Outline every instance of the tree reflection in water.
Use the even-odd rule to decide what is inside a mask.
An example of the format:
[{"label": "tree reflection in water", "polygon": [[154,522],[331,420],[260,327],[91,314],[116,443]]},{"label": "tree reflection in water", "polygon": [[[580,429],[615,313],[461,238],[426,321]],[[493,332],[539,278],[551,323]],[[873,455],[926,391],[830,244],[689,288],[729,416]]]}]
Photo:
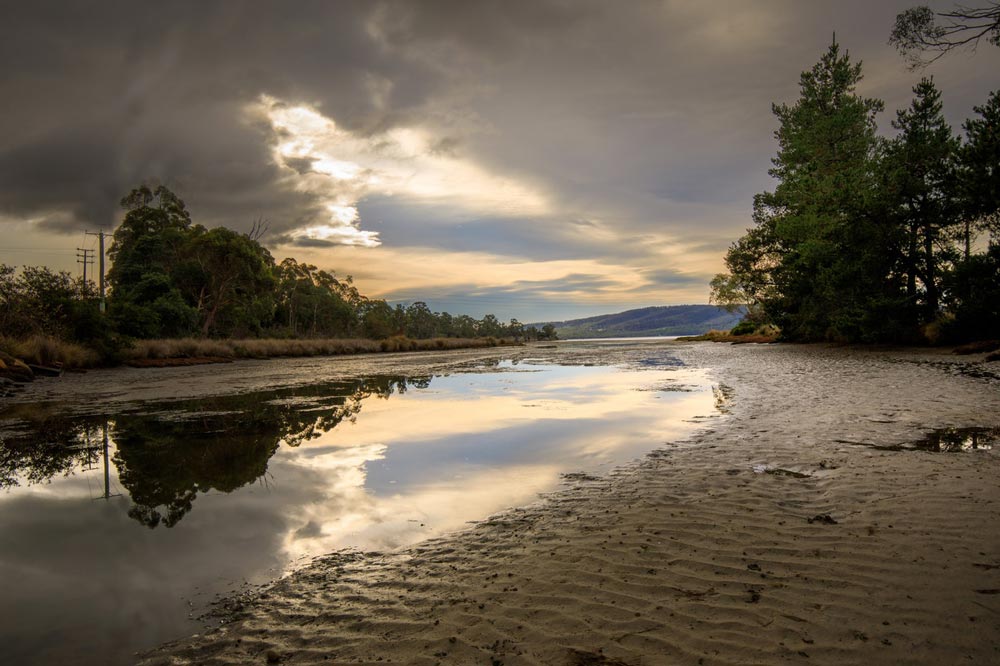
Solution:
[{"label": "tree reflection in water", "polygon": [[100,429],[105,420],[103,416],[94,416],[69,419],[58,415],[52,410],[34,405],[24,405],[4,412],[0,417],[14,421],[18,426],[0,435],[0,488],[45,483],[57,476],[68,476],[78,469],[90,468],[101,460]]},{"label": "tree reflection in water", "polygon": [[102,453],[100,429],[107,427],[116,447],[112,458],[122,487],[127,491],[133,503],[127,515],[150,528],[175,526],[192,508],[198,494],[213,491],[228,493],[265,477],[269,461],[282,442],[295,448],[347,421],[353,422],[367,397],[387,398],[394,393],[404,393],[408,387],[425,388],[430,384],[430,377],[377,376],[308,386],[143,405],[109,417],[102,415],[60,416],[58,406],[19,405],[0,413],[0,422],[13,426],[0,440],[0,487],[45,483],[57,475],[67,475],[98,464]]}]

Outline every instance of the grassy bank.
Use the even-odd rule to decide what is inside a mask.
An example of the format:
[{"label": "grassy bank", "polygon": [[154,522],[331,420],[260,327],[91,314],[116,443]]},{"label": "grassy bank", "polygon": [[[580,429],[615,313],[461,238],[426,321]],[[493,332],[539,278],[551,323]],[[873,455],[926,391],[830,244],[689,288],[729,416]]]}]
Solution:
[{"label": "grassy bank", "polygon": [[194,338],[139,340],[121,351],[120,358],[110,364],[93,350],[81,345],[43,336],[34,336],[24,340],[0,338],[0,350],[27,363],[48,366],[61,366],[67,369],[84,369],[124,363],[135,366],[160,366],[229,361],[239,359],[262,359],[278,357],[296,357],[440,350],[493,347],[516,344],[513,340],[502,338],[449,338],[411,339],[401,336],[381,340],[359,339],[212,339]]},{"label": "grassy bank", "polygon": [[150,361],[173,359],[231,359],[320,356],[371,353],[442,350],[491,347],[514,343],[510,340],[494,338],[436,338],[415,340],[400,336],[381,340],[359,339],[257,339],[219,340],[194,338],[147,340],[139,341],[124,353],[124,363],[134,365],[154,365]]}]

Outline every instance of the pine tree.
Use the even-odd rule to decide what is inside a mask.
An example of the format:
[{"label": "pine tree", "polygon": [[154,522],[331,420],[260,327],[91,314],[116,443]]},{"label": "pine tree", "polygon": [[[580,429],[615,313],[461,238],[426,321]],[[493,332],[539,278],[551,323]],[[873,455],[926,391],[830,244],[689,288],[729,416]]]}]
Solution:
[{"label": "pine tree", "polygon": [[758,194],[754,203],[754,228],[731,248],[726,259],[730,274],[717,279],[733,293],[751,293],[751,309],[758,308],[791,339],[862,339],[870,336],[872,313],[881,303],[892,300],[893,290],[886,285],[894,257],[882,249],[892,244],[892,231],[879,210],[880,194],[876,179],[881,143],[877,136],[875,117],[883,108],[881,100],[859,97],[855,90],[862,77],[860,63],[852,63],[835,40],[817,64],[800,78],[800,97],[794,105],[774,105],[773,111],[781,123],[775,135],[779,146],[770,174],[779,181],[774,191]]},{"label": "pine tree", "polygon": [[890,150],[893,190],[897,203],[897,214],[906,238],[902,249],[907,298],[911,304],[921,303],[925,322],[933,321],[937,316],[940,302],[943,265],[953,259],[948,236],[959,220],[956,162],[960,143],[943,117],[940,95],[931,78],[923,78],[913,89],[915,96],[909,108],[897,112],[897,118],[891,125],[901,132],[892,143]]},{"label": "pine tree", "polygon": [[994,241],[1000,240],[1000,91],[993,91],[988,97],[986,105],[973,107],[979,118],[968,119],[963,125],[966,133],[966,141],[961,151],[962,179],[966,219],[972,227],[991,231]]}]

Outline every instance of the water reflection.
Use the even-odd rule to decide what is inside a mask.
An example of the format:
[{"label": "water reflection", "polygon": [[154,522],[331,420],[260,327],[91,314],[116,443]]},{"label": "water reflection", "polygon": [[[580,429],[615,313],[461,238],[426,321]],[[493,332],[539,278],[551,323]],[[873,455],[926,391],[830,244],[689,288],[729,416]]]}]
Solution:
[{"label": "water reflection", "polygon": [[0,533],[19,536],[0,544],[0,575],[9,585],[0,610],[7,655],[21,663],[129,663],[131,652],[200,628],[187,617],[199,615],[215,593],[279,576],[304,559],[344,547],[383,549],[411,543],[485,517],[508,506],[527,503],[558,485],[562,472],[601,472],[693,431],[692,418],[712,412],[714,398],[705,374],[680,367],[663,351],[665,357],[629,370],[613,367],[502,362],[436,377],[375,376],[291,387],[195,399],[124,404],[112,413],[93,413],[59,404],[13,405],[0,415]]},{"label": "water reflection", "polygon": [[77,469],[90,467],[98,461],[101,453],[92,443],[96,433],[105,421],[103,417],[86,417],[75,419],[62,419],[54,417],[49,411],[21,408],[4,412],[16,419],[31,418],[30,425],[17,431],[0,434],[0,489],[26,484],[31,485],[49,482],[53,477],[69,475]]},{"label": "water reflection", "polygon": [[982,450],[991,450],[1000,440],[1000,428],[977,427],[939,429],[928,432],[925,437],[912,443],[896,444],[880,444],[847,440],[834,440],[841,443],[886,451],[919,451],[939,453],[958,453]]},{"label": "water reflection", "polygon": [[[74,469],[91,469],[101,455],[107,473],[109,429],[114,445],[113,460],[119,482],[133,502],[127,515],[148,527],[173,527],[191,510],[198,495],[216,491],[229,493],[264,477],[270,460],[282,442],[293,447],[317,438],[345,420],[354,421],[364,399],[374,396],[382,398],[406,391],[408,382],[404,377],[373,377],[364,379],[254,393],[143,405],[141,412],[128,412],[112,416],[64,416],[37,406],[19,407],[3,413],[4,419],[15,420],[19,428],[2,439],[0,465],[0,487],[49,482],[54,476],[71,474]],[[427,387],[429,378],[409,379],[410,386]],[[106,476],[105,498],[111,495]]]},{"label": "water reflection", "polygon": [[932,431],[926,437],[915,444],[916,449],[940,452],[957,452],[977,450],[990,450],[1000,438],[1000,428],[966,427],[968,428],[951,428]]}]

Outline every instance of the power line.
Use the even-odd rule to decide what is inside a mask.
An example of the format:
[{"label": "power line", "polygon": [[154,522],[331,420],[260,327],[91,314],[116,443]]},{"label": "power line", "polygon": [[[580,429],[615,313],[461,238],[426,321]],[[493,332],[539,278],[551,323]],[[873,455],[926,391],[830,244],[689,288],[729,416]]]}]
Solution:
[{"label": "power line", "polygon": [[106,233],[102,230],[98,232],[85,232],[85,235],[97,236],[99,243],[99,299],[99,309],[102,314],[106,310],[105,287],[105,242]]},{"label": "power line", "polygon": [[66,248],[38,247],[0,247],[0,251],[6,252],[7,251],[17,251],[38,252],[56,254],[65,252]]},{"label": "power line", "polygon": [[77,255],[77,263],[82,265],[84,290],[87,290],[87,271],[88,265],[93,265],[94,261],[94,250],[83,248],[77,248],[76,257]]}]

